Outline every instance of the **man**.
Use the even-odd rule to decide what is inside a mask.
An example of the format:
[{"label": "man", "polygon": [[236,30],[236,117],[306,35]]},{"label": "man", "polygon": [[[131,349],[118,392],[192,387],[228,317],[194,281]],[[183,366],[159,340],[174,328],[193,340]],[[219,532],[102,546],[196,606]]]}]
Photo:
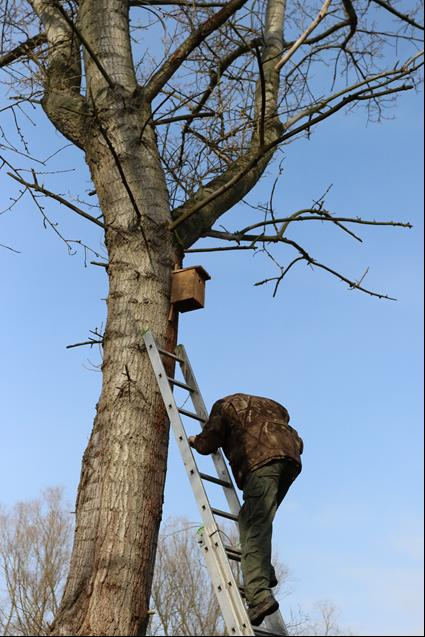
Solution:
[{"label": "man", "polygon": [[271,560],[272,524],[276,511],[292,483],[301,471],[301,454],[303,450],[303,442],[296,431],[289,424],[289,415],[285,407],[270,399],[237,393],[219,400],[214,404],[208,421],[199,435],[189,437],[189,444],[201,454],[206,455],[214,452],[221,446],[228,459],[238,487],[243,490],[244,503],[238,517],[241,546],[241,564],[249,616],[252,624],[257,627],[266,616],[276,611],[279,606],[270,589],[278,584]]}]

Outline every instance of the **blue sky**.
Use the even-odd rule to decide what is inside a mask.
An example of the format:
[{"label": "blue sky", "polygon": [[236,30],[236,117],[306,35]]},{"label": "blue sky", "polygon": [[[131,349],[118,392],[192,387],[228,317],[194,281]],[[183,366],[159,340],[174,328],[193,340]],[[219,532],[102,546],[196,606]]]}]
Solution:
[{"label": "blue sky", "polygon": [[[310,141],[301,140],[284,148],[284,170],[276,196],[277,208],[284,215],[311,204],[333,183],[327,202],[328,208],[343,215],[413,222],[413,230],[357,226],[363,244],[326,225],[300,223],[287,235],[301,242],[314,256],[357,280],[368,267],[367,286],[398,298],[397,302],[383,301],[355,292],[323,272],[302,266],[294,269],[273,300],[271,287],[253,287],[254,282],[275,274],[272,263],[260,254],[254,257],[249,252],[191,255],[184,264],[201,263],[213,277],[207,286],[206,309],[181,316],[180,341],[186,345],[208,407],[220,396],[237,391],[269,396],[283,403],[305,442],[304,469],[277,514],[274,536],[275,548],[292,573],[292,594],[282,602],[284,614],[292,604],[308,611],[317,600],[330,600],[338,606],[340,623],[363,635],[423,635],[422,534],[422,457],[423,318],[422,289],[422,146],[423,130],[420,97],[410,93],[402,97],[395,118],[378,125],[366,125],[364,113],[340,114],[317,130]],[[65,346],[83,340],[104,321],[106,277],[102,269],[85,264],[82,251],[72,258],[52,230],[46,229],[27,194],[12,211],[0,215],[0,242],[14,247],[20,254],[0,248],[0,441],[0,502],[7,504],[36,497],[44,486],[61,484],[73,509],[82,455],[89,436],[100,386],[99,351]],[[164,515],[183,515],[196,522],[199,516],[173,441],[170,448]],[[58,191],[70,194],[90,187],[80,152],[66,147],[57,157],[58,167],[69,171],[45,180]],[[99,230],[49,201],[45,207],[68,238],[84,240],[98,251],[103,251]],[[43,158],[65,143],[40,115],[37,128],[23,121],[24,129],[33,136],[32,150]],[[225,217],[225,226],[242,226],[255,221],[254,212],[240,207]],[[3,170],[0,174],[1,210],[17,189]],[[272,173],[248,199],[252,202],[267,200]],[[282,248],[278,252],[284,262],[292,255]]]}]

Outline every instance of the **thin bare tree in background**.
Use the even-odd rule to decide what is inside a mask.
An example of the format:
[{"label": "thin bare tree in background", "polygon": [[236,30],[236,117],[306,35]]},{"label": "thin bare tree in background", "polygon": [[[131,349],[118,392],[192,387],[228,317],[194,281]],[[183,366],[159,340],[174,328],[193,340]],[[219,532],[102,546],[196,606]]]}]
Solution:
[{"label": "thin bare tree in background", "polygon": [[316,602],[312,611],[307,612],[298,607],[297,611],[291,608],[288,614],[287,619],[289,630],[289,634],[294,637],[298,637],[331,636],[336,637],[343,636],[347,637],[356,635],[353,631],[346,627],[342,627],[338,622],[338,611],[335,605],[329,601]]},{"label": "thin bare tree in background", "polygon": [[[163,636],[223,636],[227,634],[213,587],[202,557],[198,542],[198,525],[183,518],[169,518],[161,527],[152,589],[151,616],[148,632],[152,637]],[[289,634],[294,636],[333,635],[353,635],[351,631],[338,625],[336,606],[330,602],[318,602],[312,612],[306,612],[298,608],[289,610],[287,626]],[[287,569],[275,554],[273,560],[278,582],[273,593],[289,607],[290,587],[290,576]],[[238,549],[238,535],[234,527],[221,527],[227,544]],[[243,582],[239,565],[235,562],[230,562],[236,579],[242,586]]]},{"label": "thin bare tree in background", "polygon": [[[73,526],[73,516],[64,504],[62,490],[58,488],[51,488],[44,491],[39,499],[17,503],[10,511],[0,507],[0,636],[40,636],[49,634],[49,626],[59,606],[70,558]],[[149,635],[182,636],[220,636],[226,633],[218,603],[198,543],[198,525],[184,518],[170,518],[161,526],[152,592]],[[347,635],[352,633],[342,631],[335,620],[335,609],[332,604],[320,605],[319,619],[314,620],[299,609],[291,614],[289,629],[290,635]],[[274,563],[279,583],[275,593],[288,597],[288,572],[275,555]],[[239,536],[227,526],[224,531],[228,545],[237,546]],[[234,564],[236,577],[241,581],[240,569]]]},{"label": "thin bare tree in background", "polygon": [[70,513],[64,507],[61,488],[50,488],[43,492],[40,498],[32,501],[17,503],[10,513],[0,508],[0,634],[14,636],[47,635],[49,624],[57,612],[69,564],[71,549],[71,536],[73,524]]},{"label": "thin bare tree in background", "polygon": [[197,542],[197,525],[185,519],[168,519],[161,529],[158,545],[152,591],[152,612],[148,635],[222,635],[226,634],[215,594]]},{"label": "thin bare tree in background", "polygon": [[[197,531],[200,527],[183,518],[169,518],[162,527],[159,539],[152,593],[153,613],[149,629],[149,635],[227,635],[213,586],[200,551]],[[239,539],[235,527],[220,527],[227,545],[237,548]],[[285,585],[287,571],[276,557],[274,563],[279,582],[276,593]],[[238,563],[232,560],[231,565],[236,579],[242,586],[242,576]]]},{"label": "thin bare tree in background", "polygon": [[[415,0],[323,0],[263,0],[1,0],[0,67],[9,100],[1,110],[0,166],[18,185],[15,199],[2,205],[9,213],[23,196],[28,196],[46,224],[71,250],[82,247],[86,255],[91,248],[84,239],[68,239],[46,206],[47,199],[97,227],[105,240],[106,253],[94,261],[109,275],[108,316],[105,330],[85,342],[103,345],[103,385],[90,441],[84,455],[76,506],[76,532],[68,580],[52,629],[54,635],[145,635],[164,487],[169,430],[166,415],[141,338],[144,329],[152,328],[161,347],[173,351],[177,336],[177,318],[170,320],[170,289],[173,268],[181,266],[185,254],[198,251],[249,250],[269,257],[275,271],[257,284],[272,283],[274,292],[289,272],[303,263],[337,278],[350,288],[381,298],[389,295],[367,288],[364,275],[350,275],[332,263],[332,255],[321,261],[291,233],[294,227],[320,222],[362,241],[357,229],[363,224],[411,227],[406,223],[362,218],[327,209],[323,196],[314,204],[300,200],[297,211],[278,207],[273,187],[268,201],[244,227],[223,227],[223,215],[245,199],[284,145],[313,134],[317,127],[341,111],[364,106],[369,120],[381,120],[399,95],[416,87],[422,65],[420,3]],[[55,157],[40,157],[23,134],[25,118],[42,109],[53,126],[82,151],[93,182],[88,192],[75,192],[72,198],[55,191]],[[201,239],[208,239],[207,245],[193,245]]]}]

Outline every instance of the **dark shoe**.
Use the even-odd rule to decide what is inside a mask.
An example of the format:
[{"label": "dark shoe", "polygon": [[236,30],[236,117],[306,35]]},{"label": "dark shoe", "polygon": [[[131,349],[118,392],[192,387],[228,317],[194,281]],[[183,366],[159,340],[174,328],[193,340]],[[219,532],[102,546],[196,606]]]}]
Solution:
[{"label": "dark shoe", "polygon": [[261,624],[265,617],[274,613],[279,607],[277,600],[272,596],[270,596],[255,606],[248,608],[248,615],[252,625],[257,626]]},{"label": "dark shoe", "polygon": [[278,582],[277,578],[275,573],[272,573],[271,577],[270,575],[269,587],[272,588],[276,586],[277,586]]}]

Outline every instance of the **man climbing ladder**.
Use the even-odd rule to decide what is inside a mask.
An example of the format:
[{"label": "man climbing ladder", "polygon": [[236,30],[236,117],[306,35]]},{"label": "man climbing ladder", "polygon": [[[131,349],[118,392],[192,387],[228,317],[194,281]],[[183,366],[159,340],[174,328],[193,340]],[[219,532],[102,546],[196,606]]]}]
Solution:
[{"label": "man climbing ladder", "polygon": [[271,560],[272,523],[278,508],[292,483],[301,471],[301,458],[303,443],[296,430],[289,425],[289,415],[285,407],[270,399],[238,393],[219,400],[214,404],[209,418],[200,434],[188,438],[189,445],[204,455],[215,453],[221,446],[229,461],[237,486],[243,490],[244,502],[238,517],[241,546],[241,564],[250,621],[253,626],[259,626],[265,617],[275,612],[279,605],[270,590],[277,582]]},{"label": "man climbing ladder", "polygon": [[[153,333],[147,329],[142,335],[164,403],[203,523],[200,539],[200,546],[223,617],[228,636],[239,635],[246,637],[260,636],[265,637],[280,635],[287,636],[288,632],[283,618],[279,610],[273,613],[271,608],[259,614],[251,613],[256,624],[252,624],[242,597],[245,593],[235,578],[230,561],[241,562],[241,551],[225,544],[218,520],[223,518],[242,523],[242,527],[248,529],[248,536],[252,527],[249,519],[244,526],[239,499],[220,447],[211,456],[217,476],[200,471],[189,443],[196,444],[197,436],[187,436],[184,421],[198,421],[202,429],[208,423],[208,429],[214,422],[210,418],[184,346],[180,344],[173,353],[157,346]],[[260,437],[261,444],[265,435],[268,440],[268,451],[256,463],[242,462],[242,456],[235,455],[231,460],[239,457],[242,473],[236,479],[244,490],[251,473],[264,485],[264,481],[257,471],[272,465],[273,459],[280,460],[289,458],[290,446],[279,447],[283,442],[279,435],[274,441],[273,429],[285,426],[289,432],[295,431],[288,425],[289,416],[281,405],[276,415],[276,402],[270,401],[274,406],[270,413],[274,418],[266,418],[256,434],[253,427],[251,435]],[[212,503],[206,489],[207,484],[220,486],[227,503],[228,511],[218,508]],[[275,501],[271,500],[271,513],[268,524],[270,533],[273,516],[285,493],[283,475],[276,488],[271,485],[270,492],[276,491]],[[221,445],[229,452],[228,443],[232,422],[227,420],[225,415],[218,429],[226,440],[215,439],[215,445]],[[164,359],[177,362],[183,377],[180,381],[174,376],[169,376],[164,366]],[[177,404],[174,392],[176,388],[186,396],[182,405]],[[240,414],[241,422],[252,419],[253,411],[247,410],[245,415]],[[194,411],[184,408],[189,396]],[[298,453],[295,459],[298,474],[301,467]],[[244,545],[249,546],[250,538],[244,537]],[[267,584],[273,584],[273,573],[269,573],[270,579]],[[253,550],[256,554],[258,542],[254,541]],[[265,627],[258,627],[265,616]],[[270,556],[262,560],[270,565]],[[303,449],[299,438],[299,452]],[[241,438],[243,445],[249,439]],[[270,500],[268,492],[264,500]],[[269,412],[261,410],[264,416]],[[248,446],[254,448],[252,441]],[[234,463],[233,470],[238,472]]]}]

